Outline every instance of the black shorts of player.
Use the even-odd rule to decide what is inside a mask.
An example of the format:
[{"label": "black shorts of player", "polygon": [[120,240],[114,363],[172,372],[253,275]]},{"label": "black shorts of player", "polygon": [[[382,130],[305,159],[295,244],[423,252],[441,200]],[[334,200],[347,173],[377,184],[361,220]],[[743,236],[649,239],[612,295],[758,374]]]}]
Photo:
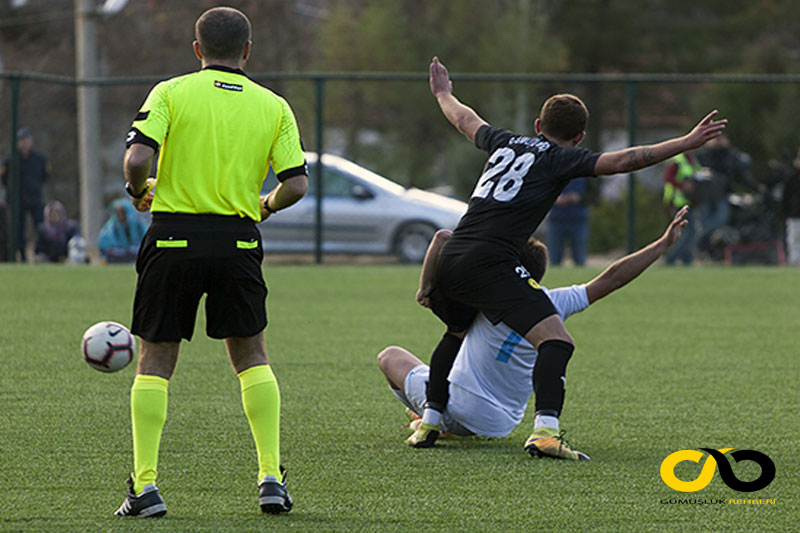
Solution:
[{"label": "black shorts of player", "polygon": [[[534,326],[549,316],[557,313],[555,307],[539,285],[517,259],[509,259],[493,261],[475,261],[469,254],[441,256],[437,269],[435,285],[439,294],[432,302],[434,312],[447,324],[449,329],[456,332],[465,330],[465,322],[468,318],[467,328],[476,314],[479,310],[494,324],[502,322],[523,336]],[[473,313],[470,319],[470,309]]]},{"label": "black shorts of player", "polygon": [[178,213],[154,213],[152,223],[143,240],[136,263],[138,278],[135,296],[131,332],[150,342],[177,342],[183,339],[192,340],[199,301],[206,294],[205,306],[208,336],[217,339],[252,336],[264,329],[267,323],[265,303],[267,292],[261,269],[263,254],[260,232],[252,220],[235,216],[182,214]]},{"label": "black shorts of player", "polygon": [[446,296],[444,292],[435,288],[430,294],[431,309],[436,316],[446,324],[449,332],[456,333],[465,332],[473,322],[479,311],[475,308],[458,302]]}]

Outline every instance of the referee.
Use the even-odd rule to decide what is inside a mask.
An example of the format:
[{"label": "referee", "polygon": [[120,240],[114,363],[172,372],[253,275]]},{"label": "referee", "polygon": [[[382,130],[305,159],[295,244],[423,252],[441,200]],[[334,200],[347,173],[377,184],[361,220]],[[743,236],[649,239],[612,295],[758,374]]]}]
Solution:
[{"label": "referee", "polygon": [[[230,360],[241,382],[242,400],[257,448],[259,505],[264,513],[288,512],[293,506],[280,464],[279,433],[280,403],[279,389],[267,358],[263,334],[267,321],[265,305],[267,290],[261,273],[262,243],[256,223],[300,200],[307,190],[307,169],[296,120],[287,101],[249,79],[242,70],[251,51],[251,25],[244,13],[226,6],[207,10],[196,20],[193,48],[202,70],[161,82],[152,89],[135,118],[127,138],[124,168],[127,190],[138,210],[152,209],[153,219],[137,258],[136,268],[138,275],[131,331],[141,337],[138,367],[131,394],[134,470],[125,500],[115,514],[122,516],[164,516],[167,508],[155,485],[159,443],[166,416],[168,384],[175,368],[182,339],[191,340],[199,299],[206,293],[207,335],[224,340]],[[263,198],[258,195],[271,164],[279,185]],[[148,179],[155,153],[159,151],[157,180]]]}]

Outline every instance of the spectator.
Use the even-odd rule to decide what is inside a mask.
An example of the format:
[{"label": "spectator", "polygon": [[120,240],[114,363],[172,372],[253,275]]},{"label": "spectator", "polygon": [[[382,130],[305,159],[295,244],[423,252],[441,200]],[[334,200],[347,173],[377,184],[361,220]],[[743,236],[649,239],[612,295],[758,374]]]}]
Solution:
[{"label": "spectator", "polygon": [[57,201],[51,201],[44,207],[44,221],[38,228],[37,239],[35,249],[35,259],[36,263],[55,262],[63,262],[68,256],[68,241],[78,233],[78,227],[76,222],[67,218],[66,211],[63,205]]},{"label": "spectator", "polygon": [[586,263],[587,248],[589,236],[589,209],[586,204],[587,184],[586,178],[579,178],[570,181],[556,200],[554,206],[549,213],[548,240],[548,247],[550,254],[550,261],[552,265],[560,265],[563,259],[565,242],[569,241],[573,262],[577,266],[582,266]]},{"label": "spectator", "polygon": [[784,188],[782,200],[782,213],[786,223],[786,242],[788,250],[788,262],[792,265],[800,265],[800,150],[799,148],[795,159],[794,159],[792,172],[787,174],[784,184]]},{"label": "spectator", "polygon": [[7,201],[12,205],[16,202],[19,207],[17,219],[12,222],[16,224],[17,232],[17,243],[22,262],[26,260],[26,214],[30,214],[36,229],[43,221],[43,184],[51,172],[51,168],[46,156],[34,148],[34,140],[30,128],[21,128],[17,133],[18,164],[19,176],[19,192],[17,198],[13,198],[9,179],[11,163],[11,158],[7,157],[4,161],[0,174],[7,193]]},{"label": "spectator", "polygon": [[692,197],[693,203],[696,203],[695,215],[702,233],[698,237],[698,249],[708,251],[712,233],[728,223],[730,215],[730,206],[728,196],[736,184],[740,184],[752,190],[757,188],[750,175],[749,169],[751,160],[749,155],[743,153],[731,146],[729,138],[724,134],[719,137],[710,141],[706,146],[697,151],[697,160],[704,167],[710,170],[709,180],[700,182],[705,186],[696,188],[695,193],[703,196],[698,198]]},{"label": "spectator", "polygon": [[147,229],[147,224],[128,199],[121,198],[113,201],[110,207],[110,217],[100,231],[98,239],[98,249],[102,258],[109,263],[122,263],[135,261],[143,237]]},{"label": "spectator", "polygon": [[5,262],[9,260],[9,212],[8,205],[4,202],[0,200],[0,262]]},{"label": "spectator", "polygon": [[[663,198],[671,217],[683,207],[691,204],[689,197],[694,188],[694,179],[696,174],[702,170],[701,166],[697,164],[691,151],[673,156],[665,167],[662,178],[664,182],[664,194]],[[691,209],[684,218],[688,223],[678,241],[667,254],[666,263],[670,265],[679,260],[689,266],[693,260],[693,249],[696,237],[696,219]]]}]

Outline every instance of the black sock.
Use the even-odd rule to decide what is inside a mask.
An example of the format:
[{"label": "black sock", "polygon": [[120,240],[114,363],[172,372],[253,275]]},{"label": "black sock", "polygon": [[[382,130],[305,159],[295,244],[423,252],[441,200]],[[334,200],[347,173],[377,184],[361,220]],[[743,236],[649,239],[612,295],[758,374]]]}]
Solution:
[{"label": "black sock", "polygon": [[535,406],[536,414],[540,414],[558,417],[562,410],[564,399],[564,378],[567,364],[574,350],[574,346],[567,342],[559,340],[551,340],[541,343],[538,349],[538,355],[533,372],[533,385],[535,397]]},{"label": "black sock", "polygon": [[429,379],[426,392],[426,408],[433,409],[441,413],[445,410],[449,397],[449,387],[448,376],[462,342],[462,339],[455,336],[446,332],[435,349],[431,357]]}]

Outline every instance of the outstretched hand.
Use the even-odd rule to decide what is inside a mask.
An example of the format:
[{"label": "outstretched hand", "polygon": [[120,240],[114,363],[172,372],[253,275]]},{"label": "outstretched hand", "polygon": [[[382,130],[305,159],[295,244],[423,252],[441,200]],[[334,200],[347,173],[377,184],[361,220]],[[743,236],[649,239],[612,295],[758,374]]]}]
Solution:
[{"label": "outstretched hand", "polygon": [[667,249],[680,238],[683,228],[690,222],[684,218],[689,210],[689,206],[684,206],[676,213],[667,229],[662,237],[665,241]]},{"label": "outstretched hand", "polygon": [[723,134],[728,122],[727,119],[714,120],[714,117],[718,114],[718,110],[713,110],[707,115],[687,134],[686,138],[689,144],[688,149],[697,148],[703,145],[710,140]]},{"label": "outstretched hand", "polygon": [[452,85],[447,68],[443,64],[439,62],[438,57],[434,56],[430,65],[429,70],[430,71],[429,78],[430,88],[433,95],[437,96],[442,93],[448,94],[452,92]]}]

